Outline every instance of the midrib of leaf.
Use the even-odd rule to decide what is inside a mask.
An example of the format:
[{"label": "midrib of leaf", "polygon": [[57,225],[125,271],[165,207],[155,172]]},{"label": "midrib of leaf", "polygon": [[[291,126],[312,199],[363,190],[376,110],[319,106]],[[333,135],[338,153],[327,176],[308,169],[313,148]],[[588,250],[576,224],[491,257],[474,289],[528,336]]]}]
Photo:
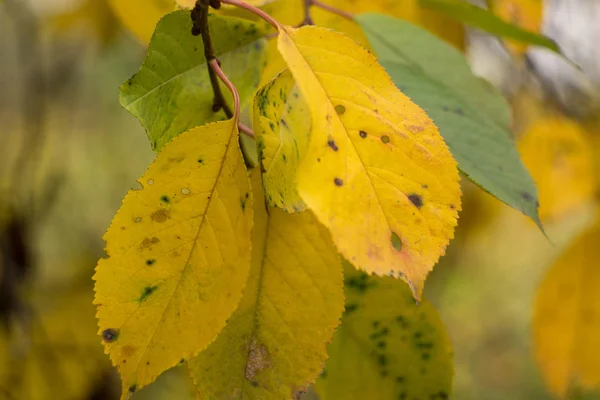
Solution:
[{"label": "midrib of leaf", "polygon": [[[137,102],[142,100],[159,89],[173,81],[181,78],[192,72],[195,72],[198,68],[205,67],[208,65],[204,57],[204,62],[193,66],[184,70],[180,72],[168,79],[159,83],[159,84],[149,90],[148,91],[129,103],[123,104],[123,107],[128,108],[134,106]],[[245,49],[248,47],[254,46],[257,41],[263,40],[265,39],[261,38],[247,44],[222,53],[216,55],[228,55],[232,53],[241,49]],[[151,51],[159,54],[165,58],[165,59],[170,60],[162,52],[156,49],[149,49],[149,53]],[[146,67],[146,70],[160,77],[155,71],[154,69]],[[179,42],[176,43],[182,48],[185,55],[185,51]]]},{"label": "midrib of leaf", "polygon": [[[152,334],[144,347],[144,351],[140,357],[141,361],[148,351],[149,345],[153,340],[159,326],[162,324],[165,317],[166,311],[169,308],[175,293],[179,288],[185,273],[190,267],[189,262],[198,242],[199,235],[206,220],[206,215],[211,204],[214,199],[214,194],[217,185],[221,177],[227,159],[227,155],[232,142],[237,135],[233,135],[237,126],[233,124],[233,129],[231,132],[224,154],[223,160],[219,168],[215,182],[210,192],[210,199],[208,202],[203,214],[199,216],[202,218],[192,245],[179,278],[175,287],[171,294],[167,303],[163,310],[161,318],[154,328]],[[200,286],[195,273],[193,275],[198,288]],[[139,370],[140,363],[137,363],[136,374]],[[132,313],[130,317],[136,313]]]}]

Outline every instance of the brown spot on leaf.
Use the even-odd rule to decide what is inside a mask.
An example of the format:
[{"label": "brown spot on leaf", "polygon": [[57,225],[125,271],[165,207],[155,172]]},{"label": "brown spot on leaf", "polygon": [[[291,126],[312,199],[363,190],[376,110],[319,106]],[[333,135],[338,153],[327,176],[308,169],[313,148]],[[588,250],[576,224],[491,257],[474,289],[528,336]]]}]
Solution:
[{"label": "brown spot on leaf", "polygon": [[360,137],[364,139],[365,138],[367,137],[367,132],[366,132],[362,130],[360,130],[359,133]]},{"label": "brown spot on leaf", "polygon": [[526,192],[522,192],[521,195],[522,199],[528,202],[529,202],[533,201],[533,197],[530,193]]},{"label": "brown spot on leaf", "polygon": [[415,134],[422,132],[425,128],[421,126],[415,125],[409,125],[405,127],[412,133]]},{"label": "brown spot on leaf", "polygon": [[381,141],[385,144],[389,143],[390,141],[390,139],[388,135],[385,135],[381,136]]},{"label": "brown spot on leaf", "polygon": [[414,193],[409,195],[408,194],[408,198],[414,206],[420,209],[423,205],[423,200],[421,195],[415,194]]},{"label": "brown spot on leaf", "polygon": [[258,373],[263,370],[270,367],[271,363],[269,352],[265,346],[257,342],[256,339],[253,339],[250,345],[250,349],[247,363],[246,367],[245,376],[247,380],[252,382]]},{"label": "brown spot on leaf", "polygon": [[169,211],[165,209],[160,209],[151,214],[151,219],[156,222],[161,223],[165,222],[169,217],[170,215]]},{"label": "brown spot on leaf", "polygon": [[128,358],[133,355],[136,351],[136,348],[130,345],[124,345],[121,351],[121,357],[124,358]]},{"label": "brown spot on leaf", "polygon": [[327,143],[330,148],[335,151],[338,151],[339,148],[338,147],[333,139],[329,139]]},{"label": "brown spot on leaf", "polygon": [[144,249],[152,247],[151,246],[160,242],[160,241],[161,240],[156,237],[148,238],[148,237],[144,239],[140,245],[140,249]]},{"label": "brown spot on leaf", "polygon": [[339,178],[336,177],[334,180],[334,184],[339,187],[343,186],[343,180]]}]

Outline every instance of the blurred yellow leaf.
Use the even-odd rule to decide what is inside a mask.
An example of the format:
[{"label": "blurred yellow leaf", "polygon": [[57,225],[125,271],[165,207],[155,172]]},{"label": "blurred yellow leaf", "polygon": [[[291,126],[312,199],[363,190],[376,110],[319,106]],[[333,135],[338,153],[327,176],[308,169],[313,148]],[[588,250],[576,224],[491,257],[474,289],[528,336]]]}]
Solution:
[{"label": "blurred yellow leaf", "polygon": [[561,256],[551,268],[539,287],[534,307],[533,328],[533,341],[536,359],[549,388],[558,397],[565,398],[572,391],[580,389],[590,390],[600,388],[600,302],[600,269],[597,262],[600,257],[600,225],[597,225],[577,239],[570,249]]},{"label": "blurred yellow leaf", "polygon": [[255,226],[253,234],[253,255],[250,276],[240,305],[216,341],[189,363],[192,374],[197,386],[199,399],[292,399],[306,389],[318,376],[327,357],[326,347],[339,323],[344,305],[342,267],[329,233],[309,211],[292,215],[277,209],[266,210],[259,173],[253,173],[253,190],[255,201]]},{"label": "blurred yellow leaf", "polygon": [[594,167],[592,144],[584,127],[566,117],[558,115],[549,115],[532,123],[519,140],[518,147],[524,163],[527,167],[535,181],[538,188],[540,206],[539,211],[540,218],[545,222],[558,219],[575,209],[589,202],[593,197],[597,188]]},{"label": "blurred yellow leaf", "polygon": [[73,10],[53,17],[51,21],[52,26],[60,32],[70,30],[79,25],[82,25],[90,29],[101,45],[106,45],[115,37],[118,32],[118,22],[112,10],[106,0],[86,0]]},{"label": "blurred yellow leaf", "polygon": [[163,371],[194,356],[213,341],[239,303],[246,282],[250,261],[250,235],[252,211],[249,181],[239,148],[237,126],[233,119],[195,128],[179,136],[164,147],[139,182],[144,189],[130,191],[104,237],[108,257],[99,261],[94,278],[100,331],[113,364],[117,366],[123,380],[123,395],[148,385]]},{"label": "blurred yellow leaf", "polygon": [[311,121],[308,104],[304,101],[290,71],[286,70],[257,92],[254,103],[254,124],[256,128],[258,148],[263,171],[263,182],[268,204],[281,208],[289,212],[303,211],[306,207],[299,195],[296,186],[296,175],[298,163],[305,152],[311,128]]},{"label": "blurred yellow leaf", "polygon": [[320,400],[364,400],[415,399],[448,399],[451,393],[453,372],[451,347],[443,324],[436,310],[426,300],[418,306],[412,297],[409,289],[403,282],[386,277],[369,277],[365,274],[346,267],[345,291],[347,299],[344,317],[332,343],[328,347],[329,357],[323,375],[318,379],[316,387]]},{"label": "blurred yellow leaf", "polygon": [[162,16],[176,9],[175,0],[108,0],[115,13],[119,18],[124,26],[130,31],[144,44],[148,44],[152,36],[155,27]]},{"label": "blurred yellow leaf", "polygon": [[372,273],[401,277],[411,285],[415,296],[420,296],[426,276],[441,255],[452,237],[460,204],[459,178],[456,164],[437,129],[426,113],[398,90],[374,56],[344,35],[318,27],[307,26],[299,29],[283,26],[279,35],[279,48],[291,71],[301,92],[308,104],[313,119],[307,154],[300,162],[297,174],[298,192],[308,207],[331,232],[338,250],[357,267]]},{"label": "blurred yellow leaf", "polygon": [[[419,0],[333,0],[325,0],[324,3],[353,14],[372,12],[382,13],[406,20],[429,30],[441,38],[461,49],[464,47],[464,31],[461,24],[433,10],[428,9],[419,5]],[[319,8],[313,6],[312,13],[315,24],[343,32],[364,46],[369,46],[368,41],[358,24]]]},{"label": "blurred yellow leaf", "polygon": [[[492,11],[501,18],[528,31],[537,33],[541,33],[541,28],[543,12],[543,0],[491,0]],[[529,46],[521,42],[510,40],[506,40],[507,47],[515,54],[524,54]]]},{"label": "blurred yellow leaf", "polygon": [[102,379],[102,371],[110,367],[102,352],[102,348],[98,341],[91,289],[86,287],[52,297],[38,301],[22,315],[30,313],[26,318],[28,322],[21,325],[15,323],[8,332],[0,327],[0,398],[10,400],[14,399],[33,400],[77,399],[85,398],[96,383]]}]

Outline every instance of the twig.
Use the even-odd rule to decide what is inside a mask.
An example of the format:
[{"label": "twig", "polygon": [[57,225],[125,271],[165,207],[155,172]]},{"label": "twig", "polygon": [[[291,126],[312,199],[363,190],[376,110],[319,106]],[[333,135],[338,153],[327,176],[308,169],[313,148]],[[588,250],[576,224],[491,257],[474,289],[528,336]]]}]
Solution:
[{"label": "twig", "polygon": [[313,4],[313,0],[304,0],[304,18],[302,22],[301,21],[301,26],[308,25],[314,25],[314,21],[311,14],[311,7]]},{"label": "twig", "polygon": [[251,128],[240,122],[238,124],[239,131],[253,138],[255,138],[255,135]]},{"label": "twig", "polygon": [[221,68],[219,64],[215,58],[209,61],[210,67],[219,78],[227,87],[230,91],[233,97],[234,101],[234,115],[233,113],[234,122],[238,125],[240,132],[241,132],[253,138],[254,138],[254,134],[251,129],[247,127],[239,122],[240,110],[240,99],[237,90],[233,84],[228,78]]},{"label": "twig", "polygon": [[278,31],[280,30],[281,26],[275,19],[268,14],[262,10],[239,0],[221,0],[222,3],[232,5],[241,8],[245,9],[255,14],[270,24]]},{"label": "twig", "polygon": [[335,14],[340,16],[349,20],[354,20],[354,15],[348,12],[323,3],[321,1],[315,0],[309,0],[312,6],[314,6]]},{"label": "twig", "polygon": [[[204,52],[207,62],[210,62],[216,59],[208,25],[208,7],[214,2],[218,9],[219,2],[210,1],[210,3],[204,0],[198,0],[194,8],[191,13],[191,18],[193,22],[192,35],[196,36],[201,35],[203,40],[204,48]],[[207,66],[209,75],[214,95],[213,102],[212,111],[217,112],[222,109],[228,118],[232,118],[233,114],[224,97],[217,78],[213,69],[208,64]]]}]

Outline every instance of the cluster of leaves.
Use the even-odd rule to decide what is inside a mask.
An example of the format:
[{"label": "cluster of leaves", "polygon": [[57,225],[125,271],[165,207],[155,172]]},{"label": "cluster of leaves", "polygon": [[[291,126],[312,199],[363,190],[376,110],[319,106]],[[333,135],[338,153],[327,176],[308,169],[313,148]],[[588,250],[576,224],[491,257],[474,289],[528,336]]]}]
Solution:
[{"label": "cluster of leaves", "polygon": [[[302,2],[254,2],[282,22],[265,17],[277,33],[252,16],[226,7],[208,17],[204,41],[191,35],[193,23],[187,10],[172,11],[158,21],[142,69],[121,87],[121,104],[141,121],[158,156],[139,181],[143,188],[129,192],[105,237],[107,258],[100,260],[94,279],[100,331],[109,354],[123,378],[123,398],[152,382],[166,369],[186,362],[201,398],[293,398],[321,375],[315,387],[321,398],[365,398],[374,393],[381,398],[447,398],[451,385],[451,352],[438,316],[426,302],[418,306],[425,279],[452,238],[460,206],[459,171],[488,192],[540,223],[536,189],[511,138],[509,109],[504,99],[486,82],[473,76],[462,54],[423,29],[389,15],[359,14],[350,17],[358,40],[373,53],[341,33],[315,26],[290,27],[303,12]],[[479,9],[450,1],[425,1],[476,26],[558,50],[553,42],[505,23]],[[216,103],[212,54],[218,58],[224,72],[237,88],[226,100],[230,108]],[[118,2],[117,12],[150,25],[173,7],[127,7],[148,10],[156,17],[144,19]],[[255,142],[239,135],[239,119],[251,120]],[[139,36],[147,39],[145,26]],[[195,9],[209,5],[199,1]]]}]

